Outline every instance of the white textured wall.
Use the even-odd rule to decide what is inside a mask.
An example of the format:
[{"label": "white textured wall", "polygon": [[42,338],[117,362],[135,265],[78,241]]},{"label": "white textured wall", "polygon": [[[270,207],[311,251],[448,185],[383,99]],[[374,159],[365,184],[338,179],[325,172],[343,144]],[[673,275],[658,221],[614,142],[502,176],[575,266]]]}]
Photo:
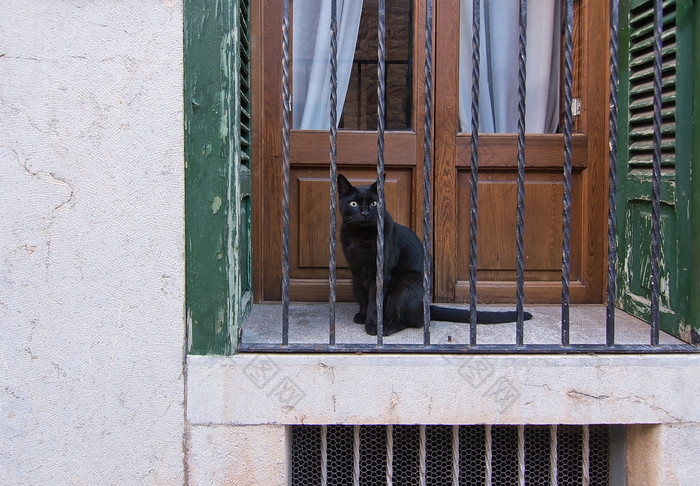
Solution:
[{"label": "white textured wall", "polygon": [[182,99],[182,6],[180,0],[1,0],[0,5],[0,484],[177,484],[183,482],[184,217]]}]

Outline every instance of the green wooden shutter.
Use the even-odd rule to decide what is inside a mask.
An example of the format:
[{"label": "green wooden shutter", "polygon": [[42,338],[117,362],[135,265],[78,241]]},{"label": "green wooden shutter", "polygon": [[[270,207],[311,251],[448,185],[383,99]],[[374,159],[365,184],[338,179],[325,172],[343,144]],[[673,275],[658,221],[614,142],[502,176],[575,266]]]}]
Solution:
[{"label": "green wooden shutter", "polygon": [[240,336],[242,324],[252,305],[252,185],[251,164],[251,123],[252,119],[250,61],[250,11],[249,0],[238,0],[237,17],[234,24],[238,26],[236,51],[235,58],[238,84],[235,91],[238,95],[238,100],[236,125],[238,133],[238,144],[236,151],[235,169],[237,177],[235,182],[237,207],[237,220],[235,226],[237,233],[235,241],[237,253],[235,293],[237,297],[235,314],[236,330],[236,342]]},{"label": "green wooden shutter", "polygon": [[[691,342],[691,329],[700,325],[692,316],[691,292],[694,285],[691,279],[691,227],[698,224],[697,213],[691,213],[691,168],[693,164],[693,42],[694,16],[692,0],[670,0],[663,3],[662,131],[661,234],[661,329]],[[653,68],[653,6],[651,0],[622,0],[620,7],[620,73],[618,199],[618,245],[619,265],[618,294],[620,306],[627,311],[648,321],[650,316],[651,232],[651,201],[653,117],[652,96]]]},{"label": "green wooden shutter", "polygon": [[229,0],[215,3],[204,0],[186,0],[184,6],[184,57],[186,232],[186,239],[188,352],[198,354],[229,354],[236,349],[242,321],[251,303],[251,240],[250,103],[249,48],[250,42],[248,0]]}]

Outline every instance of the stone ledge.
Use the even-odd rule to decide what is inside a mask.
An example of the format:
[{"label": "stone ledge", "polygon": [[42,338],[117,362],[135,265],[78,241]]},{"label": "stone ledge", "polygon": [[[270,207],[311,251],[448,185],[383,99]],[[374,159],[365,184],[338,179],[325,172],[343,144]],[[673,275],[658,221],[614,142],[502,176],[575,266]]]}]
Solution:
[{"label": "stone ledge", "polygon": [[328,424],[593,424],[667,424],[700,423],[700,410],[696,405],[700,392],[700,355],[538,355],[534,356],[510,355],[447,356],[430,355],[313,355],[242,354],[232,357],[188,356],[187,418],[191,425]]}]

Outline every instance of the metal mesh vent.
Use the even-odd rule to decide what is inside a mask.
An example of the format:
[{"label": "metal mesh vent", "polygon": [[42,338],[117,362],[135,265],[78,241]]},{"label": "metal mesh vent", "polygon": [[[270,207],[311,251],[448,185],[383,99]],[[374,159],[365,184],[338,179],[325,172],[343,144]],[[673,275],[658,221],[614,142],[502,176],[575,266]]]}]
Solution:
[{"label": "metal mesh vent", "polygon": [[525,484],[539,485],[542,484],[550,484],[551,473],[550,470],[550,442],[552,441],[550,428],[545,426],[538,427],[532,426],[524,429],[525,450],[524,450],[527,466],[525,469]]},{"label": "metal mesh vent", "polygon": [[485,435],[485,431],[484,427],[478,426],[463,426],[459,428],[459,472],[465,471],[469,474],[461,474],[459,480],[459,486],[480,486],[485,484],[486,478],[486,469],[485,458],[486,454]]},{"label": "metal mesh vent", "polygon": [[331,427],[327,429],[328,462],[327,471],[328,479],[327,484],[332,485],[351,484],[353,475],[353,427]]},{"label": "metal mesh vent", "polygon": [[393,444],[394,448],[393,461],[393,478],[395,484],[418,484],[420,476],[420,437],[419,428],[415,426],[407,426],[393,426]]},{"label": "metal mesh vent", "polygon": [[491,452],[492,460],[492,484],[518,484],[518,432],[516,426],[494,426],[492,429],[492,448]]},{"label": "metal mesh vent", "polygon": [[427,485],[492,485],[509,484],[565,485],[574,484],[605,485],[609,484],[609,426],[405,426],[335,426],[293,426],[291,437],[291,486],[322,486]]}]

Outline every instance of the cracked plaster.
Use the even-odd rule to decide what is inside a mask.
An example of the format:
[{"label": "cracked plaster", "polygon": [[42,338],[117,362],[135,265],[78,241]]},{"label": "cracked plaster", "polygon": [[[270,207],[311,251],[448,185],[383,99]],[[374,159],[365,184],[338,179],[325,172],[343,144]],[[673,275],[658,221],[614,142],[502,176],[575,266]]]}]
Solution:
[{"label": "cracked plaster", "polygon": [[0,254],[0,431],[0,484],[176,484],[184,481],[183,436],[184,271],[182,53],[182,2],[141,1],[63,2],[11,0],[3,3],[0,19]]}]

